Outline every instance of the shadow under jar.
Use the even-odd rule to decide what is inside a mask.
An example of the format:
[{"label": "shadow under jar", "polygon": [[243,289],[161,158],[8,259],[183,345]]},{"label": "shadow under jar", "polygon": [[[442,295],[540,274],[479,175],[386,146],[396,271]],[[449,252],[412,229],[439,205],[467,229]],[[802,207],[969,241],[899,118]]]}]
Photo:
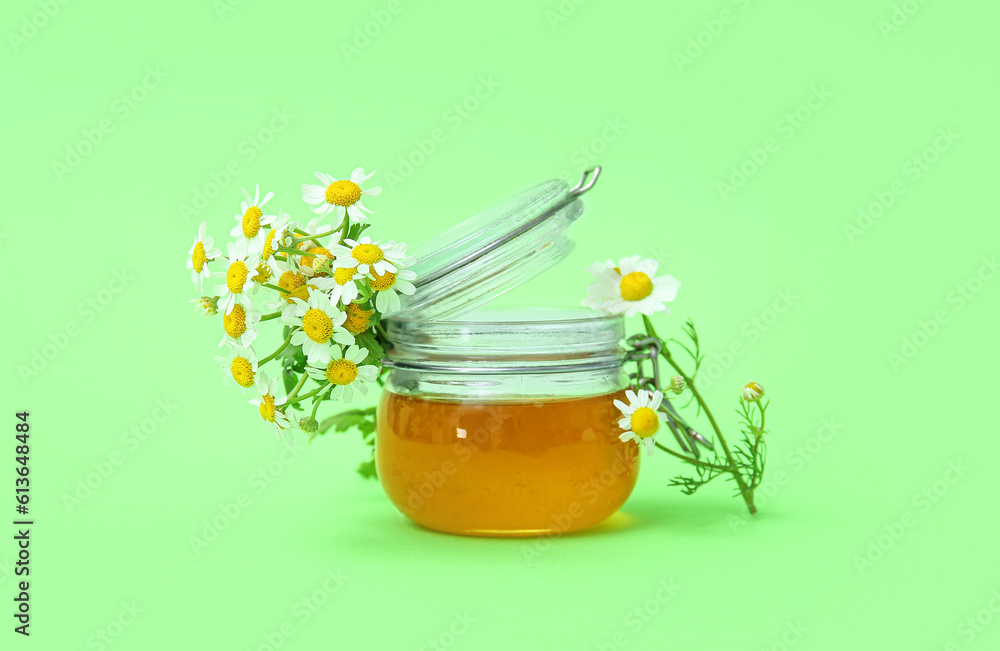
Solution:
[{"label": "shadow under jar", "polygon": [[391,348],[385,362],[390,369],[378,409],[376,460],[379,478],[390,500],[403,514],[424,527],[449,533],[488,536],[530,536],[579,530],[601,523],[620,508],[633,490],[639,469],[638,447],[620,442],[619,413],[612,400],[623,395],[628,382],[621,345],[625,328],[621,316],[596,316],[591,310],[538,308],[523,310],[499,310],[486,308],[454,321],[426,321],[391,318],[383,323]]}]

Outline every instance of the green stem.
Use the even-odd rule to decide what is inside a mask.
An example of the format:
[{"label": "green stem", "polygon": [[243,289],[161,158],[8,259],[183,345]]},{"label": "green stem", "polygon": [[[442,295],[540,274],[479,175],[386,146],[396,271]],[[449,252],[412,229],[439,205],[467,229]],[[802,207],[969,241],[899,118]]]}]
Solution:
[{"label": "green stem", "polygon": [[298,400],[294,400],[297,393],[301,388],[305,382],[308,377],[307,373],[303,372],[302,375],[293,389],[289,394],[286,404],[292,404]]},{"label": "green stem", "polygon": [[[260,322],[272,320],[281,316],[281,310],[275,312],[264,315],[260,318]],[[275,288],[272,286],[266,285],[270,288]]]},{"label": "green stem", "polygon": [[[286,404],[294,404],[300,402],[313,396],[327,388],[327,383],[324,382],[321,386],[308,393],[301,396],[296,397],[294,392],[288,400]],[[307,373],[303,373],[303,378],[307,377]]]},{"label": "green stem", "polygon": [[[661,354],[667,361],[684,379],[688,388],[708,418],[710,423],[723,450],[727,463],[750,513],[754,515],[757,511],[754,501],[753,490],[749,488],[738,469],[728,444],[714,416],[692,380],[686,374],[675,361],[666,345],[662,345]],[[656,333],[649,316],[643,315],[643,321],[649,336],[662,340]]]},{"label": "green stem", "polygon": [[[284,290],[277,286],[270,284],[266,283],[262,283],[261,287],[262,286],[279,292],[285,294],[289,293],[285,290]],[[280,311],[278,314],[280,315]],[[263,318],[262,316],[262,320],[264,320]],[[275,317],[270,317],[273,318]]]},{"label": "green stem", "polygon": [[277,350],[263,359],[258,361],[258,366],[262,366],[276,357],[288,346],[292,337],[292,332],[289,332],[287,337]]},{"label": "green stem", "polygon": [[316,414],[319,406],[323,401],[324,400],[315,400],[313,406],[310,416],[310,419],[315,419]]},{"label": "green stem", "polygon": [[658,448],[678,458],[695,465],[717,470],[724,472],[732,472],[734,468],[712,464],[691,458],[677,452],[659,443],[654,441],[654,445]]},{"label": "green stem", "polygon": [[340,228],[340,233],[339,244],[343,244],[346,237],[348,233],[350,222],[346,207],[343,221]]},{"label": "green stem", "polygon": [[280,247],[276,250],[287,254],[298,255],[308,257],[314,257],[317,255],[302,250],[285,247]]},{"label": "green stem", "polygon": [[325,233],[321,233],[314,235],[309,235],[307,234],[303,237],[297,238],[293,238],[293,245],[312,240],[317,246],[321,246],[317,240],[317,238],[325,237],[336,233],[340,229],[334,229]]}]

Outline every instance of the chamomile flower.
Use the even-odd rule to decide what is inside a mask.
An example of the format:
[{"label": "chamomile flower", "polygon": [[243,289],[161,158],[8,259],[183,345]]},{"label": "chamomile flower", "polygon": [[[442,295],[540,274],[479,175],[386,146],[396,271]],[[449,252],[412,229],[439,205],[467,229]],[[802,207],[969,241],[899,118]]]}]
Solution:
[{"label": "chamomile flower", "polygon": [[247,293],[254,285],[253,277],[257,274],[255,270],[259,262],[259,249],[252,247],[247,239],[240,239],[227,245],[227,258],[224,259],[228,266],[225,277],[226,282],[216,286],[215,292],[219,297],[218,305],[227,315],[232,312],[233,306],[239,303],[248,308],[252,306],[250,299]]},{"label": "chamomile flower", "polygon": [[206,236],[206,224],[204,220],[199,227],[197,235],[191,248],[188,253],[187,268],[191,270],[191,278],[198,292],[203,291],[204,278],[209,278],[211,274],[207,264],[221,255],[221,250],[213,245],[213,240],[211,236]]},{"label": "chamomile flower", "polygon": [[329,298],[320,291],[310,293],[308,301],[294,298],[294,309],[283,313],[283,321],[287,316],[289,324],[299,328],[292,334],[291,345],[300,345],[310,364],[318,365],[329,363],[334,346],[334,342],[347,345],[354,344],[354,336],[342,326],[348,316],[331,303]]},{"label": "chamomile flower", "polygon": [[202,297],[190,300],[189,303],[195,304],[195,312],[206,317],[211,317],[217,313],[218,303],[217,297],[202,296]]},{"label": "chamomile flower", "polygon": [[389,241],[381,244],[365,235],[358,240],[344,239],[344,245],[331,245],[330,249],[336,257],[334,264],[338,267],[355,268],[361,275],[378,274],[397,271],[397,267],[406,257],[406,244]]},{"label": "chamomile flower", "polygon": [[742,398],[748,402],[752,402],[759,401],[763,396],[765,392],[763,386],[757,382],[751,381],[745,385],[742,391]]},{"label": "chamomile flower", "polygon": [[220,364],[220,370],[225,377],[224,384],[231,378],[244,390],[254,385],[257,376],[258,364],[256,355],[252,349],[243,347],[227,341],[228,352],[226,357],[216,356],[215,360]]},{"label": "chamomile flower", "polygon": [[327,174],[318,171],[315,176],[323,185],[306,184],[302,185],[302,197],[304,202],[313,206],[312,210],[316,213],[322,215],[328,214],[342,207],[346,210],[346,214],[353,223],[361,223],[367,220],[363,212],[370,212],[362,202],[362,196],[378,196],[382,191],[382,187],[375,187],[368,189],[362,189],[361,185],[367,181],[376,172],[366,175],[362,167],[357,167],[352,173],[349,180],[338,180]]},{"label": "chamomile flower", "polygon": [[356,269],[349,267],[337,267],[333,269],[332,280],[334,281],[328,293],[331,301],[335,304],[339,303],[348,306],[358,297],[359,293],[358,285],[356,281],[361,278]]},{"label": "chamomile flower", "polygon": [[626,396],[630,402],[627,404],[619,400],[614,400],[614,405],[620,410],[623,415],[619,422],[619,427],[626,431],[618,437],[623,441],[634,441],[645,449],[647,455],[653,454],[655,447],[655,436],[663,423],[665,417],[658,409],[663,399],[663,394],[659,391],[639,390],[637,393],[627,389]]},{"label": "chamomile flower", "polygon": [[272,223],[277,219],[276,215],[264,213],[263,206],[275,195],[269,191],[261,201],[259,185],[257,184],[253,198],[243,189],[244,199],[241,203],[241,212],[235,215],[236,224],[230,232],[230,236],[246,240],[260,246],[264,239],[263,227]]},{"label": "chamomile flower", "polygon": [[[313,291],[327,292],[336,283],[332,277],[308,277],[294,261],[285,262],[277,261],[275,271],[276,279],[275,283],[279,290],[279,294],[277,298],[265,303],[265,307],[270,311],[281,309],[287,312],[287,308],[292,307],[296,299],[307,302]],[[287,325],[287,321],[283,316],[283,322]]]},{"label": "chamomile flower", "polygon": [[363,309],[359,304],[351,302],[345,305],[345,312],[347,316],[344,326],[349,332],[356,335],[362,333],[370,327],[371,318],[374,314],[374,309]]},{"label": "chamomile flower", "polygon": [[229,314],[224,315],[222,319],[225,334],[219,344],[219,348],[229,341],[234,341],[245,348],[249,347],[258,335],[257,324],[260,320],[261,316],[260,312],[246,309],[243,305],[236,303]]},{"label": "chamomile flower", "polygon": [[659,311],[667,310],[665,303],[675,300],[681,284],[677,279],[670,275],[656,277],[658,264],[655,260],[643,259],[636,255],[620,259],[617,265],[610,260],[592,265],[587,269],[594,277],[594,281],[588,289],[588,297],[583,301],[583,305],[599,310],[615,314],[624,313],[626,317],[631,317],[639,313],[649,315]]},{"label": "chamomile flower", "polygon": [[374,274],[369,278],[370,287],[375,293],[375,307],[382,315],[387,315],[400,309],[401,303],[398,293],[411,295],[416,291],[412,281],[416,278],[416,274],[412,271],[400,268],[397,272],[387,272],[380,274]]},{"label": "chamomile flower", "polygon": [[294,427],[294,423],[285,416],[283,405],[287,403],[287,396],[277,396],[277,378],[270,380],[262,371],[255,386],[259,397],[250,400],[249,404],[257,406],[261,417],[277,436],[281,435],[283,431]]},{"label": "chamomile flower", "polygon": [[[261,259],[263,263],[274,269],[277,260],[275,255],[279,248],[289,245],[291,234],[294,228],[289,215],[279,210],[279,215],[265,235],[262,246]],[[284,254],[277,254],[283,258]]]},{"label": "chamomile flower", "polygon": [[[303,250],[308,254],[299,256],[299,265],[300,271],[309,277],[318,276],[322,277],[329,275],[324,269],[329,268],[330,264],[334,257],[330,250],[321,246],[309,246]],[[312,245],[311,241],[302,244],[307,245]]]},{"label": "chamomile flower", "polygon": [[368,355],[367,349],[352,345],[341,351],[340,347],[335,346],[329,362],[325,364],[307,366],[306,371],[311,378],[321,382],[327,382],[331,386],[329,397],[333,399],[340,399],[349,404],[355,394],[364,395],[368,392],[366,384],[374,381],[378,374],[378,369],[375,365],[363,364]]}]

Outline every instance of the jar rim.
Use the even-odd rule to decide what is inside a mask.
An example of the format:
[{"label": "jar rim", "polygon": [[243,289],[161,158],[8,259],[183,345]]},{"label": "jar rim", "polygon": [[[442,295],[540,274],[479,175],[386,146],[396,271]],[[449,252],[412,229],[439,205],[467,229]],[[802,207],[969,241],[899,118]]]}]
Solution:
[{"label": "jar rim", "polygon": [[[545,325],[553,323],[570,324],[606,321],[615,322],[621,319],[621,315],[611,314],[604,314],[583,308],[559,308],[551,307],[529,308],[491,308],[479,309],[457,319],[433,319],[429,320],[409,317],[402,314],[388,317],[385,322],[423,324],[440,324],[472,326],[495,326],[501,324],[516,324],[529,326],[536,325]],[[557,310],[578,315],[563,319],[544,319],[540,318],[519,320],[509,320],[487,319],[479,317],[480,314],[487,314],[491,312],[503,313],[514,310]]]},{"label": "jar rim", "polygon": [[387,367],[481,374],[566,372],[612,368],[624,364],[624,318],[620,315],[604,315],[585,308],[497,308],[488,306],[467,314],[463,319],[430,321],[389,317],[384,323],[389,349],[384,360]]}]

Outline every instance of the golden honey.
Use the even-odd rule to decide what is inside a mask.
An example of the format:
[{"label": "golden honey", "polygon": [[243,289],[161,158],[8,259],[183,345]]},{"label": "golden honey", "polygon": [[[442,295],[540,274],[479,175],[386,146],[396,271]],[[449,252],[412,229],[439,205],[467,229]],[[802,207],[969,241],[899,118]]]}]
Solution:
[{"label": "golden honey", "polygon": [[491,536],[524,536],[563,533],[597,525],[622,507],[635,485],[639,467],[638,446],[620,441],[619,413],[612,403],[622,392],[588,397],[487,401],[429,398],[384,391],[378,411],[376,458],[379,478],[390,500],[403,514],[424,527],[450,533]]}]

